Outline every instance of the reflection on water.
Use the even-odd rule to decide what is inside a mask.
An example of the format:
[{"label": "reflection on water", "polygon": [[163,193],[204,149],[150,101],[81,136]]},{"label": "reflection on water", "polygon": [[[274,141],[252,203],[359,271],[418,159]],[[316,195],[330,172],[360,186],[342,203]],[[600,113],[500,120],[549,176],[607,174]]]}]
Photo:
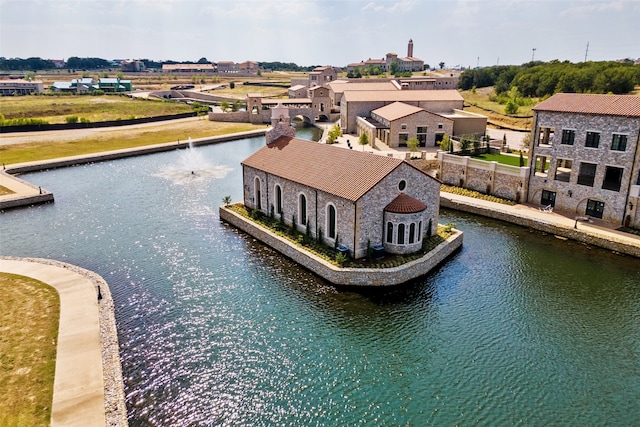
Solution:
[{"label": "reflection on water", "polygon": [[28,175],[24,178],[55,192],[57,203],[1,214],[0,230],[2,255],[51,257],[97,271],[108,281],[114,296],[130,422],[131,426],[244,425],[506,425],[517,424],[632,425],[638,418],[637,397],[640,393],[640,276],[638,260],[495,221],[444,209],[441,222],[455,222],[465,233],[464,248],[433,274],[396,289],[382,290],[338,290],[252,238],[218,221],[217,209],[223,196],[242,199],[241,161],[264,144],[262,137],[196,148],[209,164],[233,167],[225,176],[177,183],[154,176],[178,163],[179,151]]}]

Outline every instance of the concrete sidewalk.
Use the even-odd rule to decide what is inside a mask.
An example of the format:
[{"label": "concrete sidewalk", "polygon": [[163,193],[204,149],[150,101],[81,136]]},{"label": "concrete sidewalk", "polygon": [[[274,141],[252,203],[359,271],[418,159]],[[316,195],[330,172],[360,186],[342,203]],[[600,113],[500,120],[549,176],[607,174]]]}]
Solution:
[{"label": "concrete sidewalk", "polygon": [[525,204],[508,205],[440,191],[440,207],[450,208],[501,220],[600,247],[640,258],[640,236],[615,230],[618,226],[595,219],[588,221],[574,213],[564,212],[550,212],[542,211],[536,206]]},{"label": "concrete sidewalk", "polygon": [[[101,336],[100,313],[96,287],[91,278],[74,270],[81,270],[71,265],[48,260],[0,258],[0,271],[30,277],[48,284],[58,291],[60,298],[60,313],[53,398],[51,417],[51,426],[107,426],[105,398],[105,384],[103,360],[103,348]],[[126,425],[126,410],[122,393],[122,402],[116,410],[121,413],[114,418],[124,420],[110,425]],[[108,288],[101,287],[101,292],[107,297],[99,304],[107,304],[111,301]],[[122,384],[119,356],[117,369]],[[110,408],[110,420],[114,411]]]}]

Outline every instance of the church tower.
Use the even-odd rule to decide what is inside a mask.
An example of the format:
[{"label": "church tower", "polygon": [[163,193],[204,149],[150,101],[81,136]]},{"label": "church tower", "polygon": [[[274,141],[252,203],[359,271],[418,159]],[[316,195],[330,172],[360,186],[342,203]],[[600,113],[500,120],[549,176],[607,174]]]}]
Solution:
[{"label": "church tower", "polygon": [[409,58],[413,57],[413,42],[411,38],[408,43],[408,50],[407,57],[409,57]]},{"label": "church tower", "polygon": [[271,109],[272,114],[271,117],[271,128],[266,133],[266,144],[268,145],[282,136],[295,137],[295,128],[291,125],[288,107],[284,107],[280,102],[277,106]]}]

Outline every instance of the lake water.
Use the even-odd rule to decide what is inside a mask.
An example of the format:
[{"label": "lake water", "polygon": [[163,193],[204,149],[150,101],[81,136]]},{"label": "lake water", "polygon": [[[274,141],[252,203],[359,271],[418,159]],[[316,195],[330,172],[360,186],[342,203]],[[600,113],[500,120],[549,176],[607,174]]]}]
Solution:
[{"label": "lake water", "polygon": [[1,255],[53,258],[96,271],[109,283],[115,303],[129,419],[131,426],[262,425],[330,426],[347,425],[633,425],[640,419],[640,261],[493,220],[446,210],[441,213],[442,223],[452,222],[465,232],[463,249],[433,274],[396,289],[358,292],[335,288],[251,238],[220,222],[217,209],[225,195],[241,201],[242,189],[240,161],[264,144],[262,137],[197,148],[213,173],[186,175],[177,170],[179,151],[24,175],[27,180],[54,192],[56,203],[0,214]]}]

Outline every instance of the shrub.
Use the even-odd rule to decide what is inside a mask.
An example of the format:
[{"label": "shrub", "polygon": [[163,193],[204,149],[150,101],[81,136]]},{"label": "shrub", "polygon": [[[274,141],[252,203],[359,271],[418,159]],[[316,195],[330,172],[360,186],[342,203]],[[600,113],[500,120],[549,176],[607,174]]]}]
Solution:
[{"label": "shrub", "polygon": [[78,123],[78,116],[74,116],[76,115],[72,116],[68,116],[65,118],[65,122],[68,124],[73,124]]},{"label": "shrub", "polygon": [[343,266],[346,262],[348,259],[348,258],[345,253],[339,252],[335,254],[335,260],[338,265]]}]

